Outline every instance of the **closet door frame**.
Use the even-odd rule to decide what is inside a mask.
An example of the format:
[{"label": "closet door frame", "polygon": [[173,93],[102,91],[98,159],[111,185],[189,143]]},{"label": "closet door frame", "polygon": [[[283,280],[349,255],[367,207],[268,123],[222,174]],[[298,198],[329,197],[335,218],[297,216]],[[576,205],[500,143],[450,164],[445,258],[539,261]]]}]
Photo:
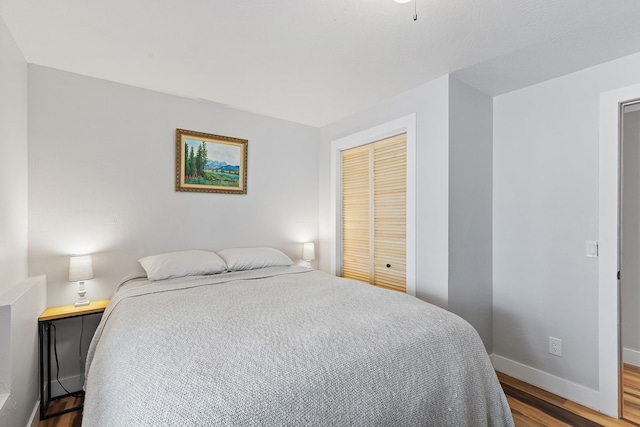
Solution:
[{"label": "closet door frame", "polygon": [[341,151],[378,141],[401,134],[406,132],[406,152],[407,156],[406,175],[406,293],[415,296],[416,292],[416,141],[416,114],[414,113],[386,123],[331,141],[331,273],[337,275],[341,270],[341,250],[342,244],[341,237],[342,209],[341,202],[342,198],[341,189]]}]

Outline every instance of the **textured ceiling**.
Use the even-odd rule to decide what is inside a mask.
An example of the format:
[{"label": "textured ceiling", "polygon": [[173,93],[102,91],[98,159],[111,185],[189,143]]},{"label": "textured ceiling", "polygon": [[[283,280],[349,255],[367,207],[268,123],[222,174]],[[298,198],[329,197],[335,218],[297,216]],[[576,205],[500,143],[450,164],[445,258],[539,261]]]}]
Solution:
[{"label": "textured ceiling", "polygon": [[178,95],[207,100],[266,115],[315,126],[328,124],[449,72],[492,96],[632,53],[640,51],[640,0],[417,0],[418,20],[413,20],[414,3],[398,4],[391,0],[171,0],[0,0],[0,13],[29,63],[40,65]]}]

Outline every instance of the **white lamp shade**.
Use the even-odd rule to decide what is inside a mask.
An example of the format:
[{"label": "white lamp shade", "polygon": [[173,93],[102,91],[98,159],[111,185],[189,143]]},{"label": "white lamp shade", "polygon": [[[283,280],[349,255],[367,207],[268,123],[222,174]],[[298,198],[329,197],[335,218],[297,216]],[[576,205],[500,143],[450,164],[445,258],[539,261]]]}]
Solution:
[{"label": "white lamp shade", "polygon": [[315,246],[313,242],[303,243],[303,254],[302,259],[306,261],[316,260],[315,259]]},{"label": "white lamp shade", "polygon": [[94,278],[92,263],[92,259],[91,255],[84,255],[82,256],[74,256],[70,257],[69,272],[69,281],[72,282],[88,280]]}]

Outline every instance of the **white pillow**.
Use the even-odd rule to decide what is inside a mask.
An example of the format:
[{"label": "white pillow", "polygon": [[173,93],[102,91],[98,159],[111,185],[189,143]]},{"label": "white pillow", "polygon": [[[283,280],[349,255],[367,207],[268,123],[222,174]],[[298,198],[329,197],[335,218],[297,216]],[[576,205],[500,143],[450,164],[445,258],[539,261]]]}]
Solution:
[{"label": "white pillow", "polygon": [[218,254],[227,264],[228,271],[234,271],[249,270],[274,266],[289,266],[294,264],[290,258],[282,252],[273,248],[232,248],[219,251]]},{"label": "white pillow", "polygon": [[143,258],[138,261],[147,273],[147,277],[151,280],[158,280],[188,276],[193,275],[206,275],[220,273],[226,271],[227,267],[224,261],[219,256],[212,252],[197,250],[183,251],[160,254]]}]

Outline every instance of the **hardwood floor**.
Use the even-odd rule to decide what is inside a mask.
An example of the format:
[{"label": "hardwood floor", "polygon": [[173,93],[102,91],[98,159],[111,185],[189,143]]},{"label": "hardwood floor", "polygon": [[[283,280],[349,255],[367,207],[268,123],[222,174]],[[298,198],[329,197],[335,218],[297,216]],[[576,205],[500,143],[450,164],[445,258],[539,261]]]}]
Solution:
[{"label": "hardwood floor", "polygon": [[[37,427],[80,427],[82,419],[82,410],[78,410],[40,421]],[[83,397],[78,397],[71,396],[54,400],[50,404],[47,413],[52,413],[60,411],[80,405],[83,401]]]},{"label": "hardwood floor", "polygon": [[635,365],[624,364],[623,375],[623,410],[624,418],[634,422],[640,424],[640,367],[634,366]]},{"label": "hardwood floor", "polygon": [[498,377],[503,387],[511,408],[516,427],[589,427],[593,426],[612,427],[638,427],[634,423],[612,418],[598,412],[509,376],[498,372]]},{"label": "hardwood floor", "polygon": [[[512,412],[516,427],[636,427],[639,425],[623,420],[614,419],[600,413],[506,375],[498,372],[498,377],[503,387]],[[80,410],[39,422],[38,427],[80,427],[82,414]],[[58,408],[77,404],[73,401],[67,401],[68,397],[55,402]],[[640,380],[640,370],[639,368],[637,380]]]}]

